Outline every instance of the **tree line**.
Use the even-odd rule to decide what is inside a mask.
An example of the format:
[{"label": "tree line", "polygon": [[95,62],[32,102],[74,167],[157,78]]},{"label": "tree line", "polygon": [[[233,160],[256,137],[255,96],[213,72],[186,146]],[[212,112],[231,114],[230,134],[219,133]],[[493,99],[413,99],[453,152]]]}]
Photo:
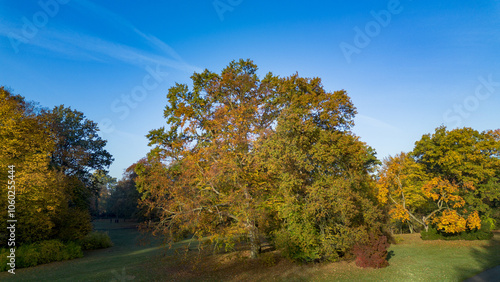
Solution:
[{"label": "tree line", "polygon": [[[402,229],[414,232],[434,230],[443,236],[491,230],[500,216],[500,129],[480,132],[470,128],[449,130],[442,126],[415,143],[413,151],[390,156],[382,162],[377,159],[375,150],[358,138],[352,131],[356,109],[345,90],[325,91],[320,78],[304,78],[296,74],[284,78],[270,73],[261,78],[256,65],[250,60],[232,61],[220,74],[208,70],[193,74],[191,88],[185,84],[176,84],[168,90],[164,114],[166,126],[150,131],[147,136],[151,150],[147,156],[129,167],[120,182],[105,173],[113,158],[104,148],[107,142],[99,137],[97,125],[84,117],[83,113],[60,106],[50,110],[42,109],[1,87],[0,124],[1,168],[15,164],[19,188],[19,217],[23,218],[22,240],[28,242],[40,238],[68,238],[89,232],[91,216],[139,217],[146,229],[171,241],[193,238],[218,249],[230,250],[243,241],[247,245],[252,258],[258,257],[264,241],[271,243],[285,256],[298,261],[335,261],[349,257],[374,241],[386,246],[385,236]],[[7,168],[0,171],[0,179],[7,179]]]},{"label": "tree line", "polygon": [[[99,183],[94,174],[97,171],[105,171],[113,161],[112,156],[105,149],[106,141],[99,137],[97,124],[85,118],[84,113],[62,106],[57,106],[52,109],[45,109],[32,102],[26,101],[22,96],[13,94],[7,89],[0,87],[0,179],[2,179],[0,203],[1,207],[7,207],[7,167],[14,167],[16,193],[15,206],[15,217],[17,221],[16,244],[30,243],[49,239],[74,240],[80,239],[91,231],[90,200],[96,194]],[[7,235],[5,231],[8,217],[7,208],[1,210],[2,217],[0,239],[1,243],[6,246]]]}]

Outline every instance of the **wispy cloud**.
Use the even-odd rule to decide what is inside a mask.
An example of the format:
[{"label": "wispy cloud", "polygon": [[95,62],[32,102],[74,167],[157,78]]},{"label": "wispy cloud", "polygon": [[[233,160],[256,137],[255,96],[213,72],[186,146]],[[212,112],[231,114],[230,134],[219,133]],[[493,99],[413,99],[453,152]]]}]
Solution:
[{"label": "wispy cloud", "polygon": [[390,124],[372,117],[367,116],[358,114],[356,117],[357,123],[361,123],[362,125],[380,129],[398,131],[400,129]]},{"label": "wispy cloud", "polygon": [[[75,58],[102,61],[106,61],[112,59],[120,61],[127,64],[143,67],[147,65],[156,64],[167,66],[186,72],[201,71],[201,68],[186,63],[176,51],[170,46],[155,36],[144,33],[122,17],[96,4],[86,0],[75,0],[70,3],[84,13],[91,12],[106,20],[110,24],[129,33],[135,35],[136,39],[140,39],[154,48],[157,52],[148,51],[126,44],[110,41],[96,36],[73,30],[51,29],[47,27],[42,30],[39,30],[37,36],[22,43],[30,45],[63,55],[71,56]],[[0,36],[9,38],[14,34],[22,34],[22,30],[14,25],[4,22],[0,27]]]}]

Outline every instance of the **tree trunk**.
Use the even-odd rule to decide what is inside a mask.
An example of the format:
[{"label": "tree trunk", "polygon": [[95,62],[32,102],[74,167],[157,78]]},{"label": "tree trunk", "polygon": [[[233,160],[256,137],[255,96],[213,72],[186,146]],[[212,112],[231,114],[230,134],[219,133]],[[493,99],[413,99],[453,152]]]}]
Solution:
[{"label": "tree trunk", "polygon": [[258,257],[260,255],[261,251],[261,247],[260,240],[258,236],[258,232],[257,228],[254,224],[250,224],[249,231],[248,235],[250,243],[250,258],[254,259]]}]

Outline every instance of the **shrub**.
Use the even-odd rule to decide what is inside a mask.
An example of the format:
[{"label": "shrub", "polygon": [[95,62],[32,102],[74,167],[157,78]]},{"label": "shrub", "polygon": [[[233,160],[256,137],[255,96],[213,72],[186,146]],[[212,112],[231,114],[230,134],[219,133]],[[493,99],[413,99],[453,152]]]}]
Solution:
[{"label": "shrub", "polygon": [[491,231],[496,229],[496,220],[490,217],[483,217],[481,221],[481,226],[480,230],[484,232],[491,232]]},{"label": "shrub", "polygon": [[80,241],[83,250],[91,250],[96,249],[107,248],[113,246],[113,244],[107,232],[101,232],[95,231],[97,232],[92,232],[88,234]]},{"label": "shrub", "polygon": [[34,246],[36,244],[32,244],[28,245],[24,245],[20,247],[16,250],[16,268],[23,268],[28,267],[35,266],[39,264],[39,259],[40,255],[39,253]]},{"label": "shrub", "polygon": [[[23,268],[35,266],[41,264],[58,261],[83,257],[81,246],[74,242],[69,242],[65,244],[58,240],[49,240],[36,243],[23,245],[16,249],[16,268]],[[8,249],[2,249],[0,252],[0,263],[2,264],[0,267],[0,271],[6,271],[10,268],[6,265],[7,261]]]},{"label": "shrub", "polygon": [[353,249],[353,253],[355,254],[356,258],[356,265],[365,268],[369,267],[376,268],[382,268],[388,266],[387,256],[388,254],[387,249],[389,246],[386,236],[378,236],[370,233],[368,242],[364,244],[356,244]]},{"label": "shrub", "polygon": [[493,236],[493,232],[487,232],[483,231],[483,227],[480,229],[482,230],[463,232],[455,234],[450,234],[442,233],[434,228],[429,228],[428,232],[424,231],[420,232],[422,240],[490,240]]},{"label": "shrub", "polygon": [[76,242],[70,241],[65,246],[63,250],[63,259],[66,260],[70,259],[79,258],[83,257],[83,254],[82,247],[78,244]]},{"label": "shrub", "polygon": [[64,249],[64,245],[61,241],[57,240],[46,240],[48,241],[44,241],[34,244],[34,246],[39,254],[38,260],[38,264],[42,264],[47,263],[54,261],[59,261],[63,259],[62,250]]},{"label": "shrub", "polygon": [[6,271],[11,268],[6,264],[9,263],[9,258],[6,257],[10,254],[10,253],[9,249],[2,248],[1,250],[0,248],[0,272],[5,271]]}]

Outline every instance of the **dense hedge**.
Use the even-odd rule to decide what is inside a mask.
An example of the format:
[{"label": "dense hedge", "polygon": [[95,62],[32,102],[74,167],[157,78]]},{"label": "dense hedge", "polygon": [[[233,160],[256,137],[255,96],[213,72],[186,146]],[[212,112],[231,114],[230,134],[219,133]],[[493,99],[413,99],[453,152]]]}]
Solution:
[{"label": "dense hedge", "polygon": [[442,233],[437,230],[433,228],[429,228],[428,232],[424,231],[420,232],[422,240],[490,240],[493,236],[493,234],[490,230],[486,231],[482,229],[475,231],[463,232],[456,234],[450,234]]},{"label": "dense hedge", "polygon": [[[15,255],[15,268],[24,268],[52,262],[66,260],[83,257],[83,250],[97,249],[110,247],[113,245],[110,238],[106,232],[91,232],[82,239],[77,242],[71,241],[64,243],[59,240],[46,240],[31,244],[26,244],[16,248]],[[11,268],[6,264],[10,262],[8,256],[10,253],[10,249],[1,248],[0,251],[0,271],[6,271]]]},{"label": "dense hedge", "polygon": [[[16,255],[15,262],[16,268],[23,268],[51,262],[71,259],[83,257],[82,247],[75,242],[64,243],[58,240],[47,240],[31,244],[24,245],[16,249],[15,255]],[[6,257],[10,254],[9,249],[2,248],[0,251],[0,271],[6,271],[11,268],[7,265],[9,258]]]}]

